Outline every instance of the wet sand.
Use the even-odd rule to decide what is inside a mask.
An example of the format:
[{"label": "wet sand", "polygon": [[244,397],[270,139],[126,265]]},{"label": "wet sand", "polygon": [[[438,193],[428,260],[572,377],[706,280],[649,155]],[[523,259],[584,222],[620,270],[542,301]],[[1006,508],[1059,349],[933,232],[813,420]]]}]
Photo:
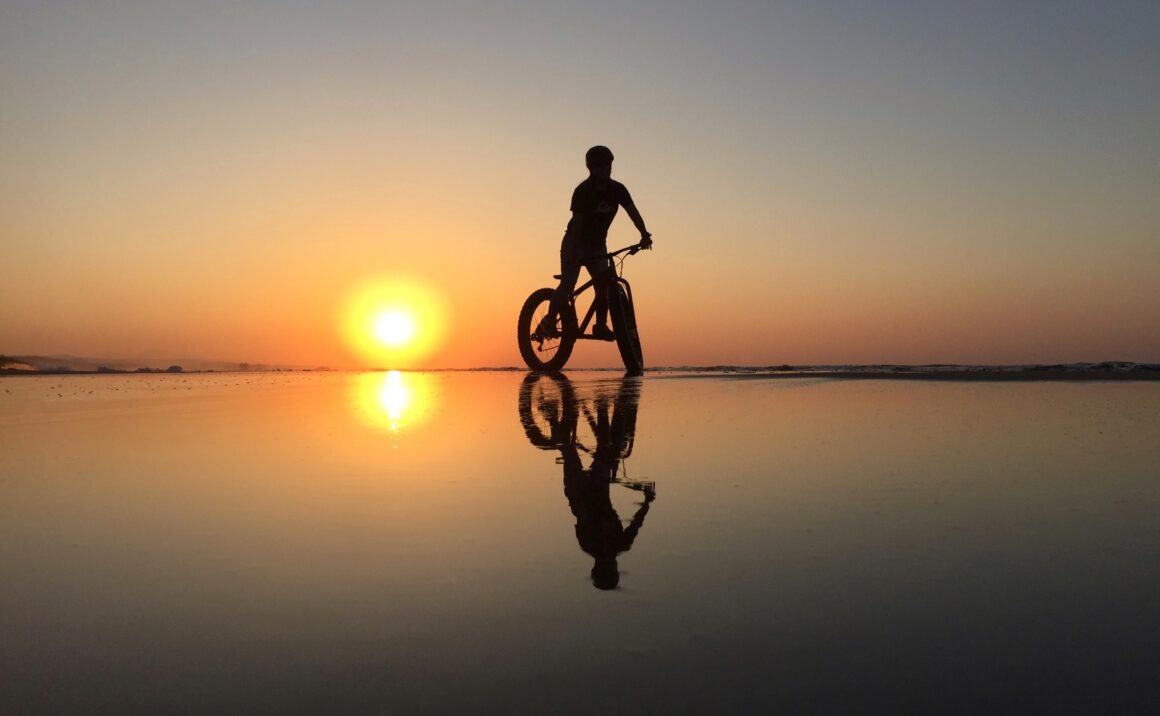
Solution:
[{"label": "wet sand", "polygon": [[606,372],[576,372],[561,380],[504,373],[35,376],[0,381],[0,713],[442,713],[508,710],[517,713],[667,712],[1140,713],[1160,697],[1154,674],[1160,664],[1160,480],[1160,384],[1142,381],[849,380],[818,376],[657,374],[630,381]]},{"label": "wet sand", "polygon": [[688,378],[712,378],[778,380],[812,378],[822,378],[834,380],[917,380],[963,382],[1058,382],[1114,381],[1147,382],[1160,381],[1160,370],[1153,369],[1128,371],[1057,369],[1020,370],[1016,369],[973,369],[923,370],[908,367],[904,369],[862,370],[835,370],[823,369],[776,371],[751,370],[739,371],[671,371],[675,377]]}]

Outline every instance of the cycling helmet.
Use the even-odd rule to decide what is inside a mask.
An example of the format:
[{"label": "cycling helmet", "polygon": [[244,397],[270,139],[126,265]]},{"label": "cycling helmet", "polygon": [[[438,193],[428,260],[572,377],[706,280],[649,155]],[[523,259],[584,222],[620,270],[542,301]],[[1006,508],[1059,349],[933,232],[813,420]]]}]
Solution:
[{"label": "cycling helmet", "polygon": [[594,566],[591,571],[591,578],[594,586],[598,589],[603,591],[617,589],[620,579],[620,575],[617,563],[615,558],[603,557],[605,558],[597,558]]},{"label": "cycling helmet", "polygon": [[587,165],[607,163],[611,163],[614,157],[610,149],[602,145],[592,146],[586,153],[585,158]]}]

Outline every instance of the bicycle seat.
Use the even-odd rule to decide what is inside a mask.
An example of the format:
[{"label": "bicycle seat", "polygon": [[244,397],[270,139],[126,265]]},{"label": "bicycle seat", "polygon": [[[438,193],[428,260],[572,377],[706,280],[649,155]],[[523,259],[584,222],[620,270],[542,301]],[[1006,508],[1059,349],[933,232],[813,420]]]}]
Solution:
[{"label": "bicycle seat", "polygon": [[553,278],[557,279],[555,280],[560,280],[562,279],[562,275],[556,274],[558,275],[553,275]]}]

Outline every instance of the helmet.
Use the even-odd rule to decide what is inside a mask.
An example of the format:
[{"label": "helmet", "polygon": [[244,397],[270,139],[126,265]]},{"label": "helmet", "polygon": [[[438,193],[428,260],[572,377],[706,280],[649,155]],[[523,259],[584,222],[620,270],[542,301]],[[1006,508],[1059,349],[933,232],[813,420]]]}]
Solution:
[{"label": "helmet", "polygon": [[610,149],[602,145],[592,146],[586,153],[585,160],[587,165],[607,163],[611,163],[614,157]]},{"label": "helmet", "polygon": [[612,590],[618,588],[620,577],[618,566],[615,558],[598,557],[591,571],[591,577],[593,584],[597,589],[604,590]]}]

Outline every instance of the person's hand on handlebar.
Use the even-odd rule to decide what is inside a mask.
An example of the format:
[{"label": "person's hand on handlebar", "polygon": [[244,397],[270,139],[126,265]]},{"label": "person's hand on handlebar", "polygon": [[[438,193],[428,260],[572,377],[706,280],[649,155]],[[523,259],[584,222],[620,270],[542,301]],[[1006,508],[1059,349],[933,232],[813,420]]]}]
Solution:
[{"label": "person's hand on handlebar", "polygon": [[641,248],[649,251],[652,247],[653,242],[651,238],[651,234],[646,232],[642,232],[641,237],[639,244]]}]

